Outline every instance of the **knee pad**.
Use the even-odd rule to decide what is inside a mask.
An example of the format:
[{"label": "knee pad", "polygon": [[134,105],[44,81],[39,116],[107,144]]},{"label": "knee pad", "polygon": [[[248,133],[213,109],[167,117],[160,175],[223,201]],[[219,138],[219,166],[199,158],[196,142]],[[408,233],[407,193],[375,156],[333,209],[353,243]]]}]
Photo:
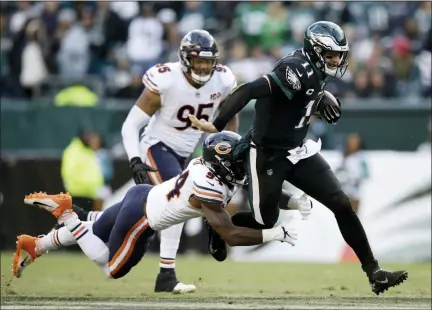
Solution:
[{"label": "knee pad", "polygon": [[355,213],[354,209],[352,207],[350,199],[344,192],[339,192],[331,197],[329,201],[326,205],[332,212],[336,214],[339,213],[344,212]]}]

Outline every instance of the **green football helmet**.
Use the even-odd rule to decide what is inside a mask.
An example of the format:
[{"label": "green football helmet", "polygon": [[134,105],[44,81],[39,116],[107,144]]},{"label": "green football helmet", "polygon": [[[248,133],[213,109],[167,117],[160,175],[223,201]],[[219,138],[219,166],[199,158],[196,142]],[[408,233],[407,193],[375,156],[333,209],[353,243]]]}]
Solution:
[{"label": "green football helmet", "polygon": [[[316,67],[327,75],[337,78],[341,78],[345,73],[348,66],[347,57],[349,50],[348,42],[344,32],[337,24],[326,21],[319,21],[309,26],[305,32],[304,41],[304,49],[311,61]],[[325,61],[325,56],[327,52],[339,52],[340,61],[336,64],[331,64]]]}]

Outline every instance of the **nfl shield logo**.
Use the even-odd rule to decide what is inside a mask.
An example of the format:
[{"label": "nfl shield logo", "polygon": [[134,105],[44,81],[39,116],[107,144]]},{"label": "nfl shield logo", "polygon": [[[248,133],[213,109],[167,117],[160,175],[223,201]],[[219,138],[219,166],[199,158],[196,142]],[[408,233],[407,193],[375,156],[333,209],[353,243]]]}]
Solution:
[{"label": "nfl shield logo", "polygon": [[267,169],[267,173],[269,176],[273,175],[273,171],[274,170],[270,169],[268,171]]}]

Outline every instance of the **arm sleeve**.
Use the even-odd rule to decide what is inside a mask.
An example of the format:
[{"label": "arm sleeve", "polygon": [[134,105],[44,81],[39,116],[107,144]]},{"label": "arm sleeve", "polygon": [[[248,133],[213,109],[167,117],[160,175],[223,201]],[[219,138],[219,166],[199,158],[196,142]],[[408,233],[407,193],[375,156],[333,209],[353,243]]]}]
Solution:
[{"label": "arm sleeve", "polygon": [[235,89],[227,97],[221,109],[219,114],[213,122],[213,124],[220,132],[224,129],[229,121],[239,112],[245,107],[250,100],[254,99],[258,99],[262,97],[266,97],[271,95],[271,89],[269,83],[268,78],[264,77],[261,77],[252,82],[241,85]]},{"label": "arm sleeve", "polygon": [[124,147],[127,154],[129,160],[135,157],[141,157],[139,145],[139,132],[141,128],[148,124],[151,117],[140,108],[138,106],[134,105],[130,111],[125,121],[122,126],[121,133]]}]

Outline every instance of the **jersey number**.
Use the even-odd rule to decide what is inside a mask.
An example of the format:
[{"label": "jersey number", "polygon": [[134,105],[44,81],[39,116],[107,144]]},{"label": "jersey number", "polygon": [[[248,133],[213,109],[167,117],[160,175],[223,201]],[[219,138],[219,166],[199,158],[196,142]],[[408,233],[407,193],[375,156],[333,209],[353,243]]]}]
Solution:
[{"label": "jersey number", "polygon": [[309,124],[311,116],[312,108],[315,102],[315,98],[314,100],[311,100],[305,108],[306,109],[306,113],[305,114],[301,119],[298,125],[294,127],[297,129],[301,128],[305,125]]},{"label": "jersey number", "polygon": [[176,180],[174,188],[166,195],[168,201],[169,201],[174,198],[178,198],[180,195],[180,191],[181,189],[184,185],[189,175],[189,171],[187,170],[181,174]]},{"label": "jersey number", "polygon": [[181,127],[175,127],[176,129],[181,131],[185,130],[190,127],[192,127],[192,123],[188,117],[189,114],[192,114],[196,116],[196,118],[200,119],[204,119],[209,122],[210,117],[208,114],[204,114],[202,110],[209,108],[213,108],[214,104],[215,103],[208,103],[206,104],[199,104],[197,111],[196,112],[194,107],[190,105],[186,105],[180,108],[177,114],[177,119],[184,123],[185,123],[185,125]]},{"label": "jersey number", "polygon": [[156,65],[157,68],[159,68],[158,71],[160,73],[170,72],[171,71],[169,67],[161,64]]}]

